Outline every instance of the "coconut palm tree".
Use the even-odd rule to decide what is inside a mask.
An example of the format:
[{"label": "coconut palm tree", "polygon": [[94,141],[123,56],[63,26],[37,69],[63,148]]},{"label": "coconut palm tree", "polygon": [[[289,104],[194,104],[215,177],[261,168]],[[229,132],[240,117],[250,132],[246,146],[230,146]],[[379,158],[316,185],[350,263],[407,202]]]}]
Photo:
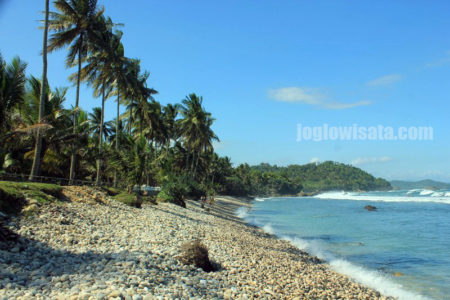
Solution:
[{"label": "coconut palm tree", "polygon": [[[25,72],[27,64],[21,61],[19,57],[14,58],[8,66],[0,54],[0,136],[10,130],[12,126],[11,121],[9,117],[13,110],[21,105],[24,101],[26,77]],[[1,145],[1,141],[4,139],[0,139],[0,147]]]},{"label": "coconut palm tree", "polygon": [[[115,25],[110,18],[106,18],[102,15],[98,16],[97,24],[98,30],[93,39],[96,43],[92,45],[92,53],[87,59],[87,63],[81,70],[81,79],[88,82],[94,89],[94,96],[101,96],[102,101],[101,112],[100,132],[103,132],[104,114],[105,100],[111,96],[115,85],[117,68],[114,63],[117,46],[120,42],[120,36],[116,35],[113,31]],[[102,151],[103,140],[102,135],[99,135],[99,142],[98,146],[99,157],[97,163],[97,169],[96,184],[99,185],[101,177]],[[76,76],[73,73],[71,77]]]},{"label": "coconut palm tree", "polygon": [[[27,87],[27,92],[25,96],[25,100],[20,110],[20,115],[17,120],[16,128],[14,132],[16,142],[20,140],[29,140],[30,134],[36,131],[40,131],[42,141],[41,148],[40,159],[42,163],[42,171],[55,174],[56,173],[60,176],[64,175],[64,170],[67,170],[68,164],[68,157],[65,157],[65,150],[67,143],[70,143],[74,138],[72,131],[71,116],[70,118],[71,111],[64,109],[63,104],[66,98],[67,88],[57,88],[52,91],[49,85],[45,84],[46,89],[44,92],[46,105],[42,114],[39,110],[42,85],[41,81],[35,77],[31,76],[28,80]],[[25,153],[25,158],[30,157],[35,155],[35,150],[31,150]],[[58,172],[52,172],[48,170],[56,170],[56,166],[65,166],[58,169]],[[50,159],[51,157],[56,158],[56,157],[65,158],[58,161]],[[23,147],[27,150],[28,146]]]},{"label": "coconut palm tree", "polygon": [[163,107],[163,117],[164,125],[166,129],[168,138],[167,141],[167,148],[171,147],[170,146],[171,141],[176,141],[178,138],[178,133],[176,119],[178,115],[179,111],[179,104],[170,104],[170,103]]},{"label": "coconut palm tree", "polygon": [[190,172],[195,176],[195,170],[198,163],[198,160],[201,153],[213,150],[212,141],[219,140],[210,127],[214,121],[209,112],[205,111],[202,105],[203,99],[195,94],[194,93],[189,95],[182,101],[181,112],[182,118],[178,121],[183,142],[187,150],[186,171],[188,171],[189,165],[189,159],[191,156],[191,162]]},{"label": "coconut palm tree", "polygon": [[102,127],[102,112],[100,107],[94,107],[91,113],[88,114],[89,126],[89,131],[92,135],[94,139],[98,142],[99,138],[99,133],[102,132],[102,139],[108,139],[111,135],[114,129],[111,122],[110,121],[106,122],[104,122]]},{"label": "coconut palm tree", "polygon": [[128,135],[124,147],[123,151],[120,151],[113,154],[111,158],[111,166],[119,170],[123,175],[124,179],[128,186],[141,185],[148,179],[149,166],[152,161],[152,150],[143,136],[133,140],[132,136]]},{"label": "coconut palm tree", "polygon": [[[54,5],[58,12],[52,12],[49,24],[49,29],[53,31],[48,48],[50,52],[69,45],[69,51],[66,60],[66,67],[72,67],[77,63],[78,69],[76,79],[76,94],[74,114],[74,123],[73,130],[77,129],[77,117],[79,105],[79,95],[81,79],[81,71],[82,63],[87,56],[90,43],[95,35],[96,23],[105,10],[97,8],[97,0],[55,0]],[[70,180],[75,178],[76,155],[75,152],[71,155]]]},{"label": "coconut palm tree", "polygon": [[[22,105],[24,101],[26,76],[25,75],[26,64],[17,57],[15,57],[9,65],[4,61],[0,52],[0,169],[7,167],[17,160],[11,158],[11,156],[6,149],[12,139],[8,135],[14,126],[13,118],[12,116],[15,110]],[[6,164],[6,161],[11,162]]]},{"label": "coconut palm tree", "polygon": [[[116,132],[119,132],[120,110],[121,99],[123,100],[128,96],[127,93],[130,89],[129,87],[135,79],[130,76],[134,75],[132,71],[129,71],[129,66],[132,69],[133,60],[129,59],[124,56],[124,48],[121,40],[123,33],[120,31],[116,31],[112,37],[110,45],[108,50],[110,51],[110,62],[112,66],[115,79],[113,83],[114,87],[114,93],[117,97],[117,107],[116,128]],[[120,134],[115,135],[116,139],[114,145],[116,151],[119,151],[120,145]],[[117,185],[117,172],[118,171],[114,170],[114,187],[118,186]]]},{"label": "coconut palm tree", "polygon": [[209,113],[205,113],[205,117],[199,125],[200,128],[198,137],[197,138],[197,145],[196,149],[197,151],[196,160],[193,173],[195,177],[199,159],[202,153],[214,152],[213,141],[220,141],[216,134],[212,131],[211,127],[215,119],[213,119]]},{"label": "coconut palm tree", "polygon": [[144,137],[156,146],[164,144],[167,136],[163,120],[161,104],[158,102],[153,100],[148,102],[147,110],[146,110],[144,115],[145,121]]},{"label": "coconut palm tree", "polygon": [[[47,80],[47,45],[49,21],[49,0],[45,0],[45,16],[44,27],[43,50],[43,64],[42,81],[40,98],[39,113],[39,122],[40,124],[44,115],[46,93],[45,95]],[[29,179],[33,180],[35,176],[39,175],[41,163],[42,139],[40,130],[38,130],[33,163]]]},{"label": "coconut palm tree", "polygon": [[137,107],[139,95],[138,94],[140,90],[138,86],[140,83],[140,61],[137,59],[129,59],[127,66],[127,70],[126,74],[127,78],[127,82],[126,99],[125,98],[127,121],[128,133],[131,134],[133,125],[133,110]]},{"label": "coconut palm tree", "polygon": [[131,72],[129,73],[128,88],[128,99],[129,97],[127,108],[128,114],[129,130],[130,134],[134,126],[138,127],[135,133],[139,133],[139,136],[143,136],[143,130],[149,121],[150,122],[148,111],[152,108],[152,103],[155,102],[153,95],[159,93],[154,89],[147,87],[147,81],[150,75],[147,71],[141,74],[139,63],[140,64],[139,60],[131,60],[130,65]]}]

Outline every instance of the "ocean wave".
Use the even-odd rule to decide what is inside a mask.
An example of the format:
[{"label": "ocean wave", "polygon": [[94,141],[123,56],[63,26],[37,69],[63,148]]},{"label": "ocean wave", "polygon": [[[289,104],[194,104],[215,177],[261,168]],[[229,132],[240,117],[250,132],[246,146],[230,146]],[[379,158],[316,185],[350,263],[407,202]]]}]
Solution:
[{"label": "ocean wave", "polygon": [[425,189],[421,191],[420,194],[420,195],[424,196],[426,195],[430,195],[434,193],[434,192],[433,190],[429,190]]},{"label": "ocean wave", "polygon": [[248,217],[248,208],[244,207],[239,207],[237,210],[236,208],[235,215],[238,217],[242,219],[244,219]]},{"label": "ocean wave", "polygon": [[405,194],[409,195],[415,193],[420,192],[423,190],[421,189],[412,189],[410,190]]},{"label": "ocean wave", "polygon": [[443,192],[433,192],[431,195],[431,197],[445,197],[445,193]]},{"label": "ocean wave", "polygon": [[439,203],[450,204],[450,192],[446,192],[446,193],[440,196],[436,195],[435,197],[431,195],[427,197],[421,196],[404,196],[370,195],[357,193],[347,192],[327,192],[314,196],[314,198],[319,199],[342,200],[368,201],[385,202],[434,202]]},{"label": "ocean wave", "polygon": [[307,241],[303,239],[286,237],[281,237],[281,238],[290,242],[295,246],[327,262],[334,271],[348,276],[361,284],[377,290],[383,295],[396,297],[398,299],[414,300],[427,299],[426,297],[404,290],[401,286],[390,280],[389,275],[362,267],[354,264],[346,260],[338,258],[327,252],[323,243],[317,240]]},{"label": "ocean wave", "polygon": [[263,198],[254,198],[254,200],[259,202],[263,202],[267,199]]},{"label": "ocean wave", "polygon": [[274,234],[275,232],[272,226],[270,225],[272,224],[267,224],[262,227],[262,228],[266,233],[270,234]]}]

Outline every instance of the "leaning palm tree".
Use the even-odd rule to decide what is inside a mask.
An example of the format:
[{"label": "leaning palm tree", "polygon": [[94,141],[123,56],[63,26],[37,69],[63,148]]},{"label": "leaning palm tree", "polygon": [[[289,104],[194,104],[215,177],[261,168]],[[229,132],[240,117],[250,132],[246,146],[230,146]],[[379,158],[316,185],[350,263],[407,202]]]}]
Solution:
[{"label": "leaning palm tree", "polygon": [[[79,108],[79,96],[81,77],[81,71],[82,63],[88,54],[90,42],[93,38],[96,28],[96,23],[100,15],[104,14],[102,9],[97,8],[97,0],[55,0],[54,5],[58,12],[52,12],[49,24],[49,29],[53,31],[48,48],[50,52],[69,45],[69,52],[66,59],[66,66],[71,67],[77,64],[78,68],[76,79],[76,96],[73,123],[74,134],[77,127],[77,116]],[[75,177],[76,155],[74,150],[71,157],[70,173],[69,177],[72,181]]]},{"label": "leaning palm tree", "polygon": [[[43,47],[43,64],[42,81],[40,97],[39,114],[39,122],[40,124],[44,115],[45,105],[47,76],[47,44],[49,13],[49,0],[45,0],[45,13]],[[39,175],[41,163],[42,139],[40,130],[38,130],[34,156],[33,163],[29,179],[32,180],[38,175]]]},{"label": "leaning palm tree", "polygon": [[148,72],[140,73],[139,60],[132,60],[130,66],[131,70],[129,82],[129,87],[127,93],[129,99],[127,109],[128,111],[129,133],[131,133],[133,126],[136,126],[135,134],[137,131],[142,138],[143,135],[143,129],[149,121],[149,115],[148,113],[151,108],[151,103],[155,102],[153,95],[159,93],[155,90],[147,87],[147,81],[150,75]]}]

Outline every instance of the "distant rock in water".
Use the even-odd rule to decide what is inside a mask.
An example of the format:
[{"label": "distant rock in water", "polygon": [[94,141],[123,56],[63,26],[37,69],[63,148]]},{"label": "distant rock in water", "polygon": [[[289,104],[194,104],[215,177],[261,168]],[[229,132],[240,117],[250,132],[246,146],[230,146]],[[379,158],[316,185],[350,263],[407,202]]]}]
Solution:
[{"label": "distant rock in water", "polygon": [[364,207],[366,210],[371,211],[375,211],[377,208],[376,207],[371,205],[368,205]]}]

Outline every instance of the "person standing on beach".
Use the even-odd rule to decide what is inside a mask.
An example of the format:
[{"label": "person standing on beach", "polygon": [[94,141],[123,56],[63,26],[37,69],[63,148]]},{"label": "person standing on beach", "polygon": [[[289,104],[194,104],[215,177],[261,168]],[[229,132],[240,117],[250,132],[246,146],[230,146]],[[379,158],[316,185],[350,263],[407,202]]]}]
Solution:
[{"label": "person standing on beach", "polygon": [[210,208],[212,208],[215,200],[213,196],[211,196],[209,202]]}]

